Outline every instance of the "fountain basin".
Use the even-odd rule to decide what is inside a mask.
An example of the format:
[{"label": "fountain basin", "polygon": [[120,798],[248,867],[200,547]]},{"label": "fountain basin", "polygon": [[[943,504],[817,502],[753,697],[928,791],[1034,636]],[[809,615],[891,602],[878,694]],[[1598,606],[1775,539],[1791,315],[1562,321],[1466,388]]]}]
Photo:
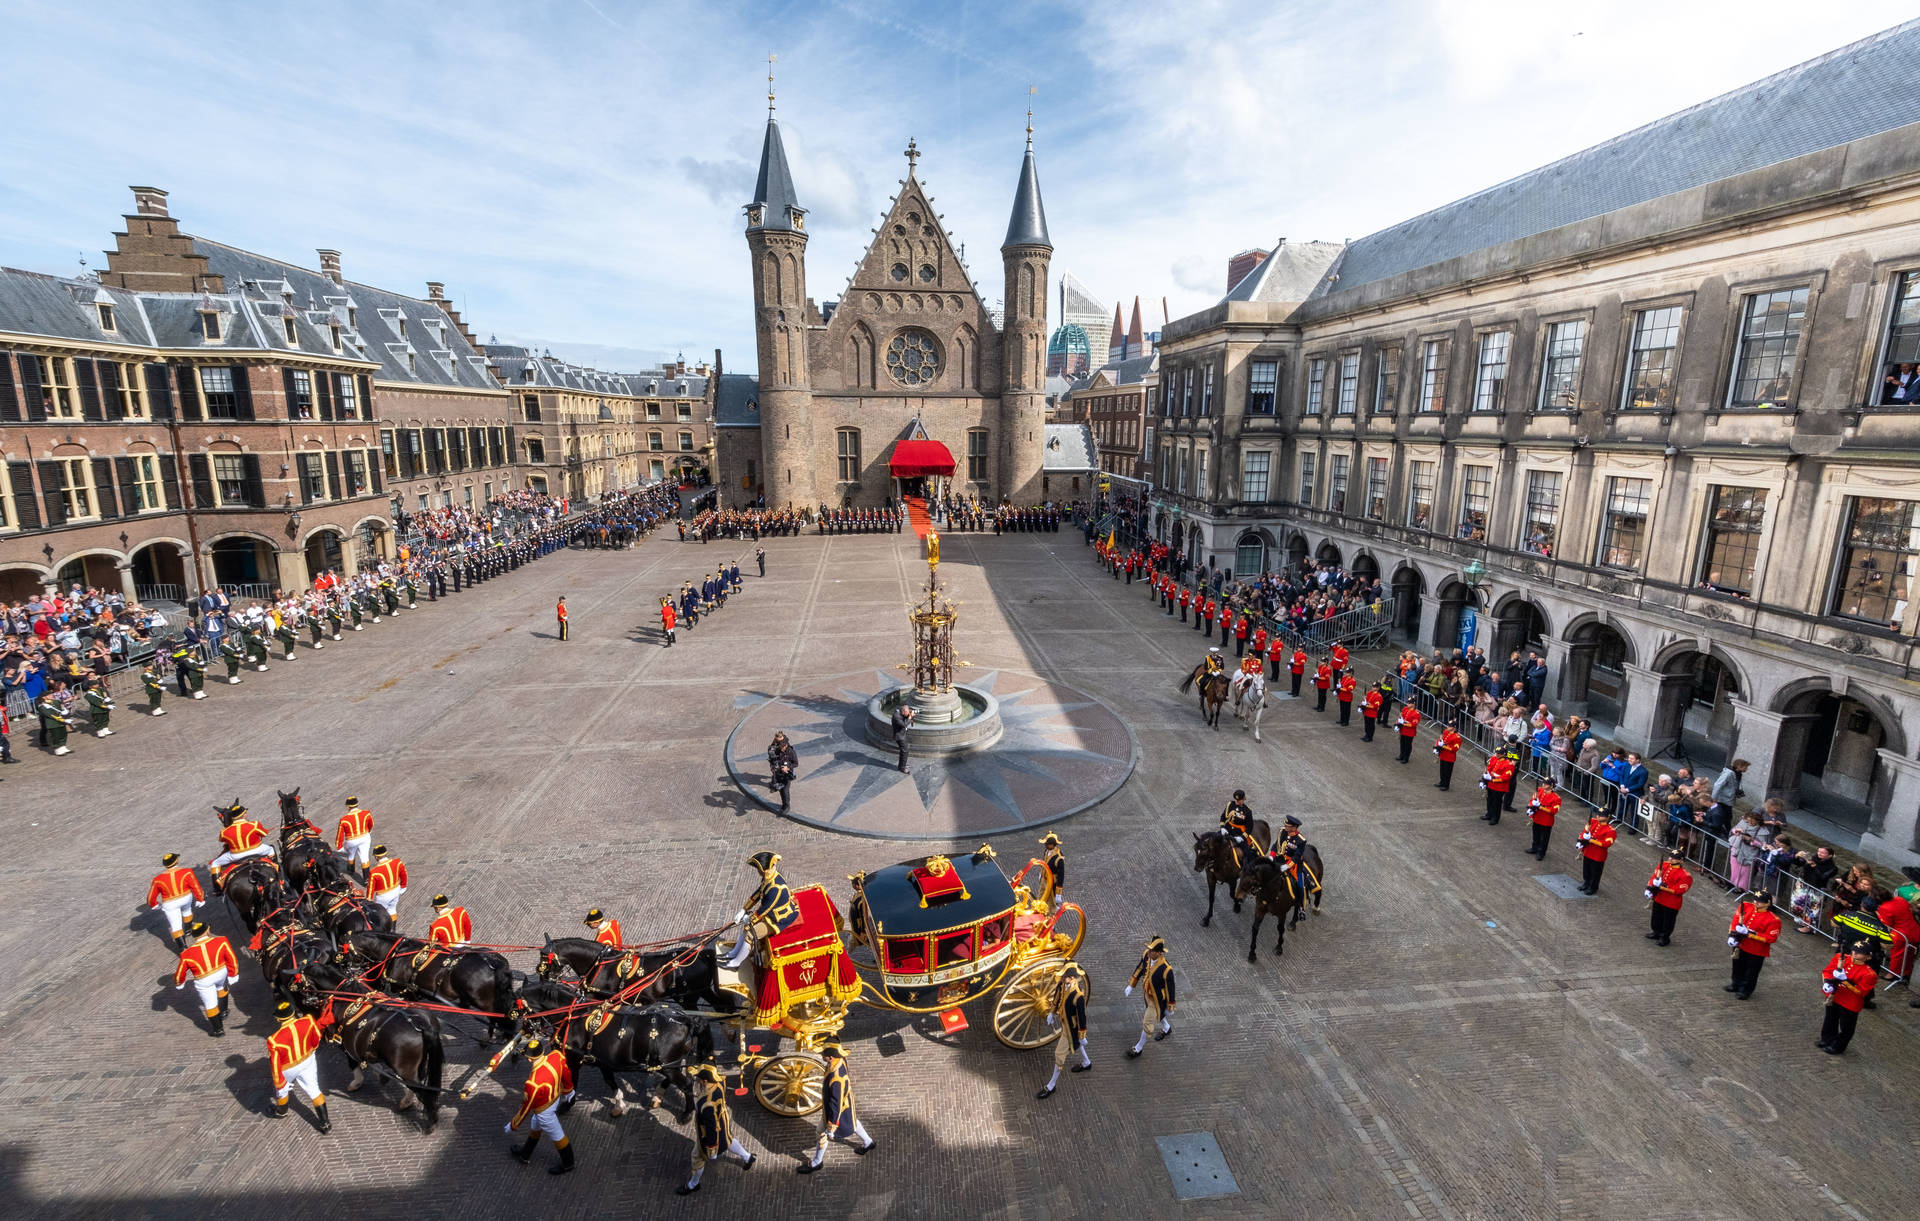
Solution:
[{"label": "fountain basin", "polygon": [[894,709],[904,702],[916,708],[915,722],[907,729],[909,755],[951,756],[989,747],[1001,739],[1003,727],[998,700],[986,691],[956,683],[946,691],[923,691],[904,685],[873,696],[866,704],[867,742],[888,751],[895,749],[891,720]]}]

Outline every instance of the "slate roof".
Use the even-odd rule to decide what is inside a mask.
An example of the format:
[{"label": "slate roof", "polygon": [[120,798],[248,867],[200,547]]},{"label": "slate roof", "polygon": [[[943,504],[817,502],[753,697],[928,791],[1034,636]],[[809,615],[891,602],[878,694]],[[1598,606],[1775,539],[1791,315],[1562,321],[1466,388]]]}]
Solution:
[{"label": "slate roof", "polygon": [[1308,299],[1342,251],[1343,244],[1323,241],[1289,242],[1283,237],[1260,265],[1241,279],[1224,297],[1224,301],[1301,302]]},{"label": "slate roof", "polygon": [[757,405],[759,388],[757,376],[744,374],[722,374],[717,387],[714,412],[716,427],[760,427],[760,415]]},{"label": "slate roof", "polygon": [[1104,373],[1117,387],[1142,383],[1148,375],[1156,370],[1159,358],[1157,352],[1105,364],[1095,373]]},{"label": "slate roof", "polygon": [[[86,277],[67,278],[12,268],[0,268],[0,331],[52,337],[78,341],[155,347],[153,330],[142,307],[141,294],[104,286]],[[103,299],[114,305],[115,332],[102,330],[95,301]]]},{"label": "slate roof", "polygon": [[762,223],[749,228],[784,230],[797,229],[793,217],[805,211],[799,207],[778,124],[770,113],[767,126],[753,200],[747,207],[758,206],[764,208]]},{"label": "slate roof", "polygon": [[1097,465],[1094,439],[1090,427],[1081,423],[1050,423],[1045,425],[1045,445],[1043,451],[1043,469],[1047,471],[1079,472],[1091,470]]},{"label": "slate roof", "polygon": [[1914,86],[1914,65],[1920,61],[1920,19],[1845,46],[1353,242],[1338,268],[1338,289],[1345,290],[1867,137],[1920,122],[1920,89]]},{"label": "slate roof", "polygon": [[1029,144],[1024,157],[1003,249],[1018,245],[1038,245],[1051,247],[1032,149]]},{"label": "slate roof", "polygon": [[537,355],[518,345],[482,344],[481,349],[494,368],[499,369],[507,387],[573,391],[580,393],[670,399],[699,399],[705,396],[707,377],[694,374],[677,375],[658,368],[630,373],[612,373],[574,364],[548,354]]}]

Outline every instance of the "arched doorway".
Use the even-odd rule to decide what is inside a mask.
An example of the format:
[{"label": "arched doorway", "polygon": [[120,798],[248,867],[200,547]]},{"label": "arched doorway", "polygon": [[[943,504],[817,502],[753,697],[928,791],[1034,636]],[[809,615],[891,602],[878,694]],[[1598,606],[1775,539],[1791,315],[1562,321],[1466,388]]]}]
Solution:
[{"label": "arched doorway", "polygon": [[117,566],[118,556],[96,552],[73,557],[61,564],[56,573],[55,583],[62,592],[76,585],[84,588],[112,592],[120,590],[120,579]]},{"label": "arched doorway", "polygon": [[1418,570],[1410,565],[1402,565],[1394,574],[1391,585],[1394,602],[1393,630],[1396,634],[1409,641],[1416,641],[1422,610],[1422,596],[1424,589],[1424,578]]},{"label": "arched doorway", "polygon": [[0,602],[9,603],[29,600],[42,594],[48,581],[44,571],[36,567],[15,566],[11,567],[0,567]]},{"label": "arched doorway", "polygon": [[187,595],[186,564],[178,543],[163,540],[146,544],[135,550],[131,558],[136,592],[143,603],[158,601],[184,602]]},{"label": "arched doorway", "polygon": [[1867,830],[1874,811],[1886,806],[1891,782],[1877,752],[1883,748],[1903,754],[1906,749],[1897,722],[1864,699],[1837,694],[1821,680],[1811,680],[1804,688],[1775,702],[1783,717],[1769,790],[1852,831]]},{"label": "arched doorway", "polygon": [[1636,660],[1630,641],[1612,626],[1597,619],[1589,619],[1569,632],[1567,659],[1558,689],[1560,698],[1578,709],[1584,704],[1583,715],[1605,726],[1618,727],[1626,704],[1628,683],[1625,667]]},{"label": "arched doorway", "polygon": [[1289,567],[1296,575],[1306,566],[1309,553],[1309,545],[1304,535],[1296,533],[1289,537],[1287,545]]},{"label": "arched doorway", "polygon": [[345,573],[344,539],[340,532],[331,528],[316,530],[308,539],[304,549],[307,570],[310,576],[317,576],[328,570]]},{"label": "arched doorway", "polygon": [[223,588],[237,589],[242,597],[266,598],[279,583],[277,555],[273,547],[262,540],[246,536],[237,536],[215,540],[209,549],[215,582]]},{"label": "arched doorway", "polygon": [[1267,542],[1261,532],[1250,530],[1243,533],[1236,542],[1233,566],[1233,575],[1240,578],[1256,576],[1266,571]]},{"label": "arched doorway", "polygon": [[1715,654],[1682,647],[1652,667],[1670,680],[1663,683],[1653,721],[1651,757],[1671,752],[1677,743],[1701,767],[1717,767],[1727,759],[1727,745],[1734,735],[1733,699],[1745,694],[1741,676],[1725,659]]},{"label": "arched doorway", "polygon": [[1504,666],[1513,650],[1538,652],[1543,658],[1546,652],[1545,639],[1550,630],[1546,617],[1537,604],[1515,595],[1504,601],[1496,608],[1492,642],[1488,650],[1489,660],[1496,666]]},{"label": "arched doorway", "polygon": [[1175,555],[1184,557],[1185,531],[1185,524],[1178,520],[1174,520],[1171,526],[1170,537],[1170,549]]},{"label": "arched doorway", "polygon": [[1368,580],[1378,580],[1380,573],[1378,562],[1371,554],[1363,551],[1356,554],[1352,563],[1352,574],[1356,577]]},{"label": "arched doorway", "polygon": [[1315,552],[1315,559],[1317,563],[1335,567],[1342,566],[1342,554],[1340,548],[1329,540],[1325,540]]},{"label": "arched doorway", "polygon": [[1438,649],[1463,651],[1477,642],[1479,598],[1474,590],[1458,580],[1449,580],[1440,589],[1432,644]]}]

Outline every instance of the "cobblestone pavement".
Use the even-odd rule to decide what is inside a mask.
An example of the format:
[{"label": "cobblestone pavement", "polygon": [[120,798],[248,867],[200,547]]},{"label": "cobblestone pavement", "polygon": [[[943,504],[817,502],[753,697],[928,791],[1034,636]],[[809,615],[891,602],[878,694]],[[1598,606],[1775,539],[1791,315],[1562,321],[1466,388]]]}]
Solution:
[{"label": "cobblestone pavement", "polygon": [[[791,879],[829,884],[915,849],[820,832],[747,808],[720,758],[725,735],[758,697],[905,654],[904,601],[917,564],[912,536],[769,540],[770,575],[666,651],[652,635],[658,594],[748,545],[653,541],[631,553],[571,553],[368,631],[148,722],[123,710],[119,736],[4,770],[1,946],[10,988],[0,1003],[0,1211],[9,1216],[338,1216],[350,1210],[473,1218],[625,1215],[1047,1219],[1107,1214],[1198,1217],[1889,1217],[1914,1215],[1919,1030],[1900,993],[1867,1017],[1847,1058],[1817,1052],[1819,944],[1790,934],[1748,1004],[1725,995],[1724,899],[1696,890],[1668,951],[1643,941],[1646,848],[1622,845],[1596,902],[1556,899],[1532,875],[1578,869],[1564,828],[1544,869],[1522,856],[1524,825],[1482,826],[1474,786],[1436,793],[1424,748],[1409,768],[1297,702],[1270,709],[1261,746],[1230,724],[1211,732],[1172,688],[1200,644],[1090,563],[1077,534],[947,537],[943,575],[971,580],[960,655],[1073,683],[1119,711],[1141,744],[1140,767],[1114,798],[1059,825],[1072,861],[1070,893],[1089,908],[1094,1070],[1036,1103],[1051,1057],[1002,1049],[979,1007],[971,1031],[943,1037],[931,1020],[862,1010],[846,1032],[864,1120],[881,1144],[867,1159],[836,1146],[822,1176],[791,1173],[811,1127],[739,1105],[742,1138],[765,1155],[750,1173],[719,1165],[691,1201],[669,1194],[687,1164],[687,1135],[664,1110],[608,1118],[596,1080],[569,1119],[581,1171],[558,1181],[504,1156],[515,1070],[450,1109],[432,1137],[392,1109],[392,1087],[335,1095],[333,1135],[267,1119],[267,993],[255,974],[240,985],[228,1039],[209,1040],[169,981],[173,955],[139,900],[163,850],[211,856],[214,804],[235,797],[271,812],[273,789],[301,786],[316,817],[357,793],[414,876],[402,921],[424,930],[427,896],[444,889],[475,912],[478,940],[520,944],[577,932],[586,907],[605,906],[636,940],[720,925],[749,890],[748,852],[777,849]],[[1328,863],[1328,912],[1249,966],[1246,917],[1226,908],[1206,930],[1189,841],[1238,784],[1264,816],[1300,811]],[[1120,993],[1144,937],[1168,936],[1181,986],[1175,1036],[1126,1061],[1139,1010]],[[1240,1194],[1176,1205],[1156,1136],[1213,1132]],[[551,638],[555,594],[574,610],[572,642]],[[1007,861],[1032,852],[1031,834],[996,841]],[[321,1080],[336,1092],[348,1074],[329,1048]],[[456,1065],[484,1059],[480,1046],[453,1042]]]}]

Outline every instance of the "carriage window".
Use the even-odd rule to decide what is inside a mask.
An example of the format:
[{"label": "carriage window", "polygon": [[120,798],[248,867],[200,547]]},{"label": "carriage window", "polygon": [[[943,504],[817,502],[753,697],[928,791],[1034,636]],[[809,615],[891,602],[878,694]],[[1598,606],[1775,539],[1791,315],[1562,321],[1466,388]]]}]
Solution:
[{"label": "carriage window", "polygon": [[918,974],[926,971],[925,940],[918,938],[905,939],[890,939],[886,942],[889,970],[898,973]]},{"label": "carriage window", "polygon": [[983,955],[991,952],[1008,940],[1012,918],[1010,914],[998,917],[982,925],[980,933],[980,948]]},{"label": "carriage window", "polygon": [[968,929],[957,933],[940,936],[937,940],[935,967],[943,967],[973,960],[973,929]]}]

